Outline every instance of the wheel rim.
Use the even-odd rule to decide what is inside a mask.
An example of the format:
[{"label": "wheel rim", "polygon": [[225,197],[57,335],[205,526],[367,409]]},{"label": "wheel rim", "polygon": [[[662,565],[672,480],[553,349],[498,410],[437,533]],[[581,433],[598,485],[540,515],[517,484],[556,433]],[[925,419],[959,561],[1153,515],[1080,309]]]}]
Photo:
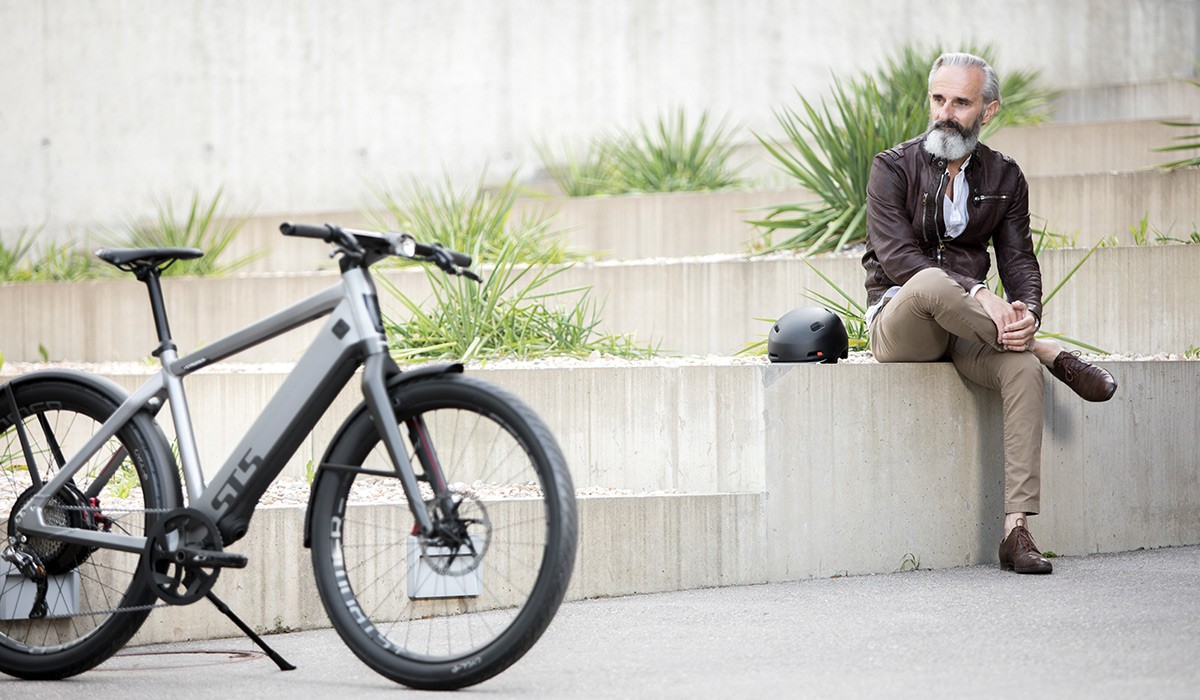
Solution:
[{"label": "wheel rim", "polygon": [[[421,663],[450,663],[469,668],[475,656],[513,628],[542,575],[550,525],[543,478],[529,443],[497,417],[472,406],[444,402],[436,406],[423,406],[421,413],[453,496],[462,502],[472,520],[486,521],[486,527],[472,527],[470,544],[482,557],[471,561],[469,550],[453,563],[446,560],[456,553],[414,535],[414,523],[397,480],[340,472],[334,509],[330,555],[341,601],[359,629],[383,651]],[[374,446],[363,466],[390,469],[381,445]],[[423,470],[410,441],[409,456],[419,474]],[[422,489],[428,504],[434,492],[422,481]]]},{"label": "wheel rim", "polygon": [[[48,654],[73,648],[90,639],[113,618],[134,612],[146,602],[136,591],[142,588],[136,580],[140,555],[110,550],[76,552],[70,561],[57,560],[56,574],[47,577],[47,617],[31,620],[28,614],[37,595],[35,582],[25,577],[7,562],[0,561],[0,630],[0,645],[29,654]],[[55,496],[55,508],[46,509],[47,519],[63,524],[80,524],[80,509],[87,510],[84,527],[138,536],[144,535],[150,489],[143,489],[141,476],[122,440],[115,438],[106,443],[73,480],[71,490],[77,497]],[[62,401],[22,402],[22,424],[34,456],[36,472],[44,482],[58,472],[60,457],[73,455],[101,424],[94,406],[70,405]],[[10,415],[0,416],[0,533],[16,533],[11,521],[20,505],[17,501],[34,483],[19,437]],[[52,542],[32,540],[23,548],[44,553]],[[84,494],[93,494],[100,500],[96,509],[86,499]]]}]

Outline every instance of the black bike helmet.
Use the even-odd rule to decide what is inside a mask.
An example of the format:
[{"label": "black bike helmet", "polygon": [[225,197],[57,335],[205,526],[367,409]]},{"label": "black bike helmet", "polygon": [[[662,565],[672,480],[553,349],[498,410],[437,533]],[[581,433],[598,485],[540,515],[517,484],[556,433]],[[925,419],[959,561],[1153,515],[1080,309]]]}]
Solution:
[{"label": "black bike helmet", "polygon": [[841,318],[826,308],[818,307],[801,307],[786,313],[773,326],[768,337],[768,356],[771,362],[820,362],[833,364],[848,357],[848,335]]}]

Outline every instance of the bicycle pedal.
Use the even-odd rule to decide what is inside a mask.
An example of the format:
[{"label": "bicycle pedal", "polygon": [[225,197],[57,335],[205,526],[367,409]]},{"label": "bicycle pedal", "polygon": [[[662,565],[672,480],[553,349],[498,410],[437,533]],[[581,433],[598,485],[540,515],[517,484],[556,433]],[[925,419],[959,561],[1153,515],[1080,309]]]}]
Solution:
[{"label": "bicycle pedal", "polygon": [[181,563],[203,567],[222,568],[245,568],[249,562],[246,556],[232,552],[184,548],[178,551],[183,557]]}]

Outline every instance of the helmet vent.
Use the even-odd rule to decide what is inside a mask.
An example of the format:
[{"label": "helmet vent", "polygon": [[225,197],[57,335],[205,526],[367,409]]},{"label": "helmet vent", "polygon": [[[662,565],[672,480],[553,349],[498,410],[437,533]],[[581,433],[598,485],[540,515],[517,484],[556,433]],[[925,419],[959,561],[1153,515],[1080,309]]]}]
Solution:
[{"label": "helmet vent", "polygon": [[819,322],[813,322],[810,326],[810,330],[814,332],[821,330],[824,326],[824,324],[818,321]]}]

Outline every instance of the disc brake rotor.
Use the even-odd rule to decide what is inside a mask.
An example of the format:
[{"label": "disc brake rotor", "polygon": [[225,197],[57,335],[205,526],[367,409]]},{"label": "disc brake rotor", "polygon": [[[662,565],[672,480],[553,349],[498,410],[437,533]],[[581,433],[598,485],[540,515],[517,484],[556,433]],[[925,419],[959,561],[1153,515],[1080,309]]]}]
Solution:
[{"label": "disc brake rotor", "polygon": [[434,537],[419,537],[422,558],[432,570],[441,575],[459,576],[472,572],[481,564],[492,539],[492,526],[487,510],[482,501],[471,494],[452,492],[446,496],[451,515],[447,516],[439,506],[439,501],[435,499],[425,502],[435,529]]}]

